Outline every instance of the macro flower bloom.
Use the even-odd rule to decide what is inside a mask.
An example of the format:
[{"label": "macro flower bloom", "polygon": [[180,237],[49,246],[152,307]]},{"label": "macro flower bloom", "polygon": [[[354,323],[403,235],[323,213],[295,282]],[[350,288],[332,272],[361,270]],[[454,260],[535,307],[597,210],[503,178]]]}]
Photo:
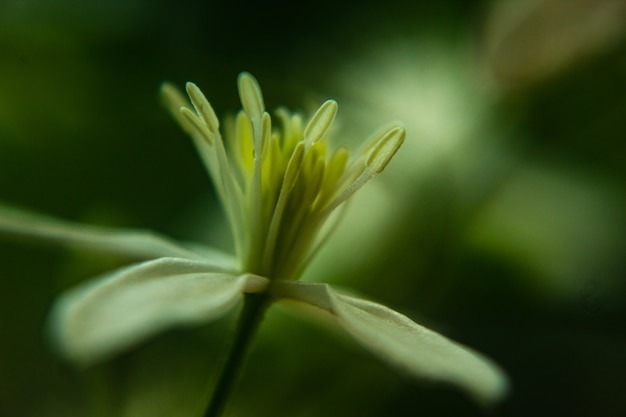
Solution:
[{"label": "macro flower bloom", "polygon": [[415,376],[457,385],[481,402],[498,400],[506,391],[507,381],[501,370],[487,358],[416,323],[405,316],[382,305],[343,294],[322,283],[296,281],[333,230],[348,199],[375,175],[383,171],[405,139],[405,132],[401,124],[392,124],[375,133],[355,156],[343,147],[333,149],[327,140],[337,109],[336,101],[327,100],[306,123],[301,116],[282,109],[276,111],[277,127],[265,109],[260,87],[251,75],[244,73],[239,76],[239,91],[243,109],[225,127],[225,141],[221,135],[219,121],[208,101],[197,86],[189,82],[186,89],[189,100],[173,86],[166,84],[161,89],[166,103],[182,127],[192,138],[209,173],[227,216],[234,238],[235,256],[198,245],[179,244],[151,232],[124,230],[118,231],[74,224],[23,211],[0,206],[0,231],[52,240],[82,247],[125,255],[142,261],[92,280],[62,295],[53,308],[51,324],[55,340],[62,354],[76,362],[88,364],[108,357],[170,327],[206,323],[218,318],[232,309],[248,294],[261,294],[266,308],[275,301],[290,300],[312,306],[334,319],[338,325],[375,354]]}]

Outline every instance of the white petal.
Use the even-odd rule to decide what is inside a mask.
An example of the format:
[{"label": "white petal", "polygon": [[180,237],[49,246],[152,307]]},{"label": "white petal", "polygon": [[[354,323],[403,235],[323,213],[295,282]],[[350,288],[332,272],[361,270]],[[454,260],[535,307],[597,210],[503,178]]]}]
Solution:
[{"label": "white petal", "polygon": [[70,359],[83,363],[93,362],[132,345],[158,332],[176,325],[187,325],[208,322],[217,318],[235,306],[242,296],[242,291],[251,292],[262,291],[268,283],[267,279],[249,275],[236,276],[229,274],[214,272],[210,264],[178,258],[162,258],[127,267],[89,282],[63,295],[54,306],[51,318],[53,337],[61,352]]},{"label": "white petal", "polygon": [[497,365],[482,355],[414,322],[405,316],[379,304],[337,293],[326,284],[295,282],[274,282],[270,290],[274,296],[303,302],[321,309],[331,314],[344,329],[365,346],[384,359],[418,377],[455,384],[465,390],[479,401],[487,403],[498,400],[506,394],[508,385],[506,376]]},{"label": "white petal", "polygon": [[74,223],[61,220],[24,210],[10,207],[0,204],[0,234],[5,233],[52,241],[79,248],[117,254],[136,259],[146,259],[162,257],[176,257],[209,262],[216,268],[223,270],[232,271],[236,269],[236,263],[232,256],[212,249],[204,249],[192,250],[150,231],[123,229],[118,230]]}]

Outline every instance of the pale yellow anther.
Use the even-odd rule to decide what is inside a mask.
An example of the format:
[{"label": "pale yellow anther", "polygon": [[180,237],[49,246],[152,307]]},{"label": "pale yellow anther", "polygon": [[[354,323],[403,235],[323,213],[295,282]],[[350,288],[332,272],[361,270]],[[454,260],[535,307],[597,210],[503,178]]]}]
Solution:
[{"label": "pale yellow anther", "polygon": [[291,123],[292,129],[294,133],[294,138],[295,136],[296,135],[300,135],[303,130],[303,120],[302,115],[295,113],[291,118]]},{"label": "pale yellow anther", "polygon": [[186,90],[196,111],[208,126],[211,132],[215,133],[219,131],[219,121],[212,107],[200,89],[193,82],[188,82],[186,85]]},{"label": "pale yellow anther", "polygon": [[334,100],[328,100],[324,103],[323,103],[310,120],[304,132],[304,138],[312,143],[314,143],[321,139],[333,123],[337,111],[338,105]]},{"label": "pale yellow anther", "polygon": [[181,92],[181,91],[170,83],[164,82],[161,86],[160,91],[163,102],[174,117],[187,133],[191,133],[193,126],[181,115],[180,110],[181,107],[188,107],[190,104],[186,97]]},{"label": "pale yellow anther", "polygon": [[185,107],[189,106],[189,102],[185,96],[181,92],[177,87],[168,82],[163,82],[160,89],[161,96],[169,110],[173,112],[181,107]]},{"label": "pale yellow anther", "polygon": [[243,108],[253,123],[260,123],[263,116],[264,110],[264,103],[262,93],[257,81],[253,76],[248,73],[244,72],[239,75],[238,83],[240,98]]},{"label": "pale yellow anther", "polygon": [[378,173],[382,172],[393,157],[404,141],[406,134],[405,129],[401,127],[394,127],[385,134],[382,137],[374,146],[368,156],[366,162],[366,166]]},{"label": "pale yellow anther", "polygon": [[245,172],[250,173],[253,169],[254,164],[253,153],[254,153],[253,148],[254,142],[251,121],[245,112],[238,112],[235,122],[235,132],[231,139],[233,146],[238,150],[237,157],[233,159],[238,162],[245,171]]},{"label": "pale yellow anther", "polygon": [[204,139],[206,140],[209,145],[211,145],[214,143],[213,136],[208,127],[206,123],[199,118],[192,110],[186,107],[181,107],[179,111],[182,118],[185,122],[191,129],[191,132],[195,131],[198,134]]},{"label": "pale yellow anther", "polygon": [[[263,160],[264,162],[262,167],[263,187],[269,193],[268,196],[276,196],[278,193],[284,171],[283,170],[284,165],[281,156],[279,144],[277,138],[270,138],[263,152]],[[271,201],[274,198],[270,197]]]},{"label": "pale yellow anther", "polygon": [[264,154],[266,148],[268,148],[267,144],[269,143],[271,136],[271,119],[270,115],[266,112],[264,112],[262,117],[261,134],[261,147]]}]

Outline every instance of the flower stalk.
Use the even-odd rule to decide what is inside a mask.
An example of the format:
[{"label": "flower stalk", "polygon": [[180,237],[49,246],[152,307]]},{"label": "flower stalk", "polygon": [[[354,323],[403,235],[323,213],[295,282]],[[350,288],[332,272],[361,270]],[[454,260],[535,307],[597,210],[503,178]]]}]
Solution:
[{"label": "flower stalk", "polygon": [[235,332],[233,341],[214,388],[208,407],[203,415],[205,417],[219,417],[225,409],[227,405],[246,359],[246,355],[250,347],[251,342],[259,327],[263,319],[265,313],[271,302],[270,297],[266,294],[247,294],[244,298],[244,304]]}]

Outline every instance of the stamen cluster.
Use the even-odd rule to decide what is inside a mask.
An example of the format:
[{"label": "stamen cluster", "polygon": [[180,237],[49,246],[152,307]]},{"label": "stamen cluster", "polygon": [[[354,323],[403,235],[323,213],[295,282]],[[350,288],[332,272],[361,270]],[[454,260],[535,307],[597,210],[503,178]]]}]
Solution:
[{"label": "stamen cluster", "polygon": [[191,104],[170,84],[163,85],[162,91],[173,112],[184,129],[193,137],[215,185],[216,190],[228,216],[242,270],[273,279],[297,279],[334,227],[330,224],[324,226],[335,210],[376,174],[382,171],[404,141],[406,131],[398,124],[393,124],[378,131],[353,158],[345,147],[330,149],[328,142],[329,132],[337,111],[337,103],[333,100],[325,101],[305,125],[301,116],[280,108],[275,113],[279,126],[273,126],[271,117],[265,110],[262,94],[257,82],[249,73],[242,73],[239,78],[239,91],[243,108],[226,127],[226,141],[220,134],[219,121],[210,104],[195,83],[188,83],[186,88]]}]

